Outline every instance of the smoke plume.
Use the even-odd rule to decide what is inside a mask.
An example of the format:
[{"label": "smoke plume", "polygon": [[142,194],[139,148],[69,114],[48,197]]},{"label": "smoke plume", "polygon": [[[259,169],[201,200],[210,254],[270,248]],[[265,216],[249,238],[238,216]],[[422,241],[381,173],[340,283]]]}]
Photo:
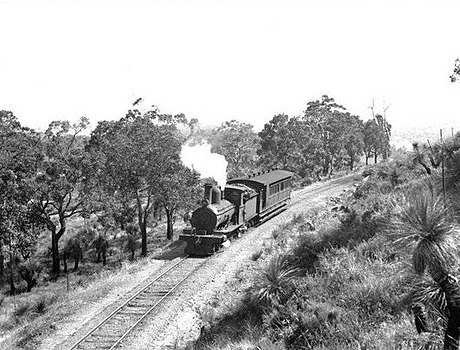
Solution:
[{"label": "smoke plume", "polygon": [[211,153],[211,145],[206,142],[192,146],[186,145],[182,146],[181,153],[181,159],[184,165],[199,172],[202,178],[210,177],[214,179],[222,189],[225,187],[227,176],[227,162],[224,156],[216,153]]}]

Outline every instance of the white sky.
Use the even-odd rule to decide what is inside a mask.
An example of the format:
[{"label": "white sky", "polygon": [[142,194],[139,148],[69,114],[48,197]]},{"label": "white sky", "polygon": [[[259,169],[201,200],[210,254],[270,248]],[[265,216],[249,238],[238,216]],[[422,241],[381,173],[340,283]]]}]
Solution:
[{"label": "white sky", "polygon": [[143,97],[148,105],[155,104],[165,113],[184,113],[189,118],[198,118],[201,124],[219,124],[224,121],[234,119],[252,123],[258,130],[277,113],[285,112],[292,116],[301,114],[308,102],[326,94],[366,120],[370,114],[368,107],[374,98],[378,112],[385,105],[391,105],[387,112],[390,123],[419,125],[430,122],[448,124],[460,119],[460,83],[452,84],[449,79],[456,58],[460,56],[460,1],[406,1],[402,0],[322,1],[127,1],[37,1],[0,0],[0,109],[12,110],[24,125],[44,130],[51,120],[65,119],[74,120],[83,115],[89,117],[95,126],[97,120],[121,118],[138,97]]}]

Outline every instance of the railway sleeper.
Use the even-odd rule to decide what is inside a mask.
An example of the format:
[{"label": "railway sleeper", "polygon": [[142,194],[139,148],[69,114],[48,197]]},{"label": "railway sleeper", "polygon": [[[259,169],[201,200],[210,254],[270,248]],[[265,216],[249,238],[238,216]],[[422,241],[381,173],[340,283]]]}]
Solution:
[{"label": "railway sleeper", "polygon": [[122,310],[121,309],[118,313],[119,316],[124,317],[134,315],[143,314],[145,313],[151,308],[152,304],[147,304],[143,305],[140,305],[132,306],[126,309]]},{"label": "railway sleeper", "polygon": [[159,295],[161,296],[167,294],[171,289],[167,290],[162,290],[150,291],[146,296],[145,294],[145,298],[148,298],[155,295]]},{"label": "railway sleeper", "polygon": [[[110,343],[108,342],[113,342],[113,339],[118,339],[121,335],[114,334],[113,331],[111,333],[103,334],[92,334],[89,338],[88,336],[87,340],[94,339],[96,341],[107,340],[104,342]],[[119,331],[119,328],[116,330]],[[123,334],[122,332],[119,333]]]}]

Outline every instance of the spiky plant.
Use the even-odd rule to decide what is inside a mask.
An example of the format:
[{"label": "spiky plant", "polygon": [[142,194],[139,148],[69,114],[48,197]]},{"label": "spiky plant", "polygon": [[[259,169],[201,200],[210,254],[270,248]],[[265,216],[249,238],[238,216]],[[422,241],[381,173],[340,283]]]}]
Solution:
[{"label": "spiky plant", "polygon": [[282,304],[289,298],[293,290],[293,282],[299,271],[298,268],[289,265],[287,259],[283,256],[276,255],[270,262],[267,268],[258,276],[253,293],[256,301],[263,307],[268,307]]},{"label": "spiky plant", "polygon": [[427,190],[422,187],[418,187],[403,199],[400,212],[396,219],[392,224],[394,233],[398,236],[395,242],[404,245],[408,248],[413,248],[412,263],[416,273],[422,274],[427,270],[436,282],[438,282],[447,276],[450,270],[455,262],[458,255],[458,245],[460,241],[459,229],[452,222],[449,207],[445,205],[442,197],[434,195],[432,191]]},{"label": "spiky plant", "polygon": [[401,209],[392,225],[394,229],[393,231],[398,237],[395,242],[404,245],[408,248],[412,248],[412,264],[416,273],[422,276],[426,270],[434,281],[438,284],[445,296],[449,315],[445,337],[444,349],[458,349],[458,342],[460,335],[459,329],[460,325],[460,287],[451,272],[458,257],[458,249],[460,241],[459,229],[453,224],[449,209],[442,197],[436,196],[434,192],[422,187],[417,187],[407,195],[401,204]]}]

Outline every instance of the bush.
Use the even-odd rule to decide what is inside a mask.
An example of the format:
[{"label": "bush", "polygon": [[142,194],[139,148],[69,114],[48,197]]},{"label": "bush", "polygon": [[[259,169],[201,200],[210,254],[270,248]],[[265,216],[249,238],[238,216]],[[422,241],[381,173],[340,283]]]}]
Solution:
[{"label": "bush", "polygon": [[14,315],[16,318],[20,318],[27,314],[30,310],[31,306],[30,306],[29,302],[24,302],[18,305],[17,305],[14,311]]},{"label": "bush", "polygon": [[253,261],[257,261],[261,256],[263,254],[263,250],[261,249],[257,250],[259,251],[254,252],[251,256],[251,260]]},{"label": "bush", "polygon": [[294,291],[294,286],[293,282],[298,273],[298,269],[289,265],[287,258],[282,256],[275,256],[269,263],[268,267],[261,273],[257,277],[255,284],[252,290],[253,299],[257,305],[265,309],[285,303]]}]

